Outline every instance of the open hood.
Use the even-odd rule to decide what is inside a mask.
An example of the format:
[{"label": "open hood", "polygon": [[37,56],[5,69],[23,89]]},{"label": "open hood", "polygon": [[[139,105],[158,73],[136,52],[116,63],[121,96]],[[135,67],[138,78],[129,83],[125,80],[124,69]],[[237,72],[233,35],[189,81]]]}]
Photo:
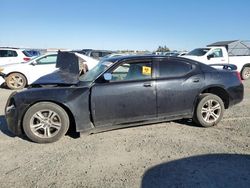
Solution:
[{"label": "open hood", "polygon": [[56,68],[58,68],[58,70],[57,70],[52,73],[41,77],[31,84],[30,83],[31,86],[52,85],[73,85],[78,83],[79,81],[79,72],[80,72],[79,68],[79,64],[80,62],[84,62],[86,60],[81,59],[72,52],[63,52],[59,51],[57,57]]}]

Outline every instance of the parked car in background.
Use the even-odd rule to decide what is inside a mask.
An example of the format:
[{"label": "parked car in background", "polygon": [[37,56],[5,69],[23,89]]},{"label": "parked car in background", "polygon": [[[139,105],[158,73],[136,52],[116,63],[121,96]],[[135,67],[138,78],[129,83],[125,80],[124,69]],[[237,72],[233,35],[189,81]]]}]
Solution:
[{"label": "parked car in background", "polygon": [[40,51],[36,50],[26,50],[31,56],[36,57],[41,55]]},{"label": "parked car in background", "polygon": [[0,48],[0,66],[12,64],[30,61],[32,57],[32,55],[28,53],[29,52],[23,49],[11,48]]},{"label": "parked car in background", "polygon": [[[91,70],[78,78],[73,76],[72,72],[66,66],[70,66],[68,62],[61,58],[62,61],[56,61],[65,70],[60,69],[51,74],[50,78],[54,73],[56,80],[48,80],[45,76],[39,87],[39,82],[24,91],[12,94],[8,99],[5,110],[8,126],[11,131],[17,135],[25,133],[29,139],[35,142],[42,143],[48,143],[57,141],[64,135],[70,127],[75,128],[79,132],[84,132],[89,134],[107,130],[127,127],[179,119],[186,118],[191,118],[199,125],[206,127],[210,127],[219,123],[223,116],[224,109],[236,104],[243,100],[244,89],[237,71],[223,70],[218,70],[204,64],[186,58],[158,56],[121,56],[113,58],[104,59],[96,66]],[[47,81],[47,86],[43,86],[45,80]],[[71,56],[69,52],[65,52],[67,56]],[[79,76],[76,71],[75,76]]]},{"label": "parked car in background", "polygon": [[93,50],[86,52],[86,55],[93,58],[98,59],[99,59],[110,54],[115,53],[113,51],[103,50]]},{"label": "parked car in background", "polygon": [[187,54],[189,52],[187,51],[180,51],[178,56],[183,56]]},{"label": "parked car in background", "polygon": [[245,80],[250,78],[250,41],[223,41],[215,43],[214,43],[204,48],[197,48],[191,51],[187,54],[183,56],[183,57],[191,59],[207,64],[219,64],[219,63],[223,64],[227,63],[228,64],[233,64],[237,66],[237,71],[241,73],[241,77],[244,81]]},{"label": "parked car in background", "polygon": [[83,49],[81,50],[72,50],[72,52],[80,53],[81,54],[86,55],[88,52],[94,50],[92,49]]},{"label": "parked car in background", "polygon": [[87,49],[83,49],[81,50],[75,50],[71,51],[74,52],[82,54],[99,60],[105,56],[109,55],[115,52],[111,51],[105,50],[99,50]]},{"label": "parked car in background", "polygon": [[127,56],[132,55],[134,54],[120,53],[111,53],[113,54],[109,54],[103,57],[102,58],[102,59],[107,58],[105,59],[110,58],[123,56]]},{"label": "parked car in background", "polygon": [[172,56],[176,57],[180,55],[179,52],[175,51],[171,52],[164,52],[163,55],[168,56]]},{"label": "parked car in background", "polygon": [[[28,62],[16,64],[11,65],[1,66],[0,71],[0,85],[1,85],[6,82],[7,87],[11,89],[21,89],[28,85],[32,83],[41,77],[47,74],[49,74],[57,70],[56,64],[57,58],[57,53],[50,53],[38,57]],[[76,56],[80,58],[78,59],[79,63],[79,74],[82,74],[93,68],[98,62],[98,60],[96,60],[87,56],[81,54],[75,53]]]}]

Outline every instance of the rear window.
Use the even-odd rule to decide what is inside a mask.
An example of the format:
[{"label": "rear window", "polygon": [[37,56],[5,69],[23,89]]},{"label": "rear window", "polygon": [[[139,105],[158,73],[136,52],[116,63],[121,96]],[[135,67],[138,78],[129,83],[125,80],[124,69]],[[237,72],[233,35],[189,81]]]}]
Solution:
[{"label": "rear window", "polygon": [[22,51],[24,55],[28,57],[32,57],[32,55],[27,51]]},{"label": "rear window", "polygon": [[188,63],[179,61],[170,60],[168,61],[163,61],[159,62],[159,77],[163,78],[178,77],[184,76],[190,72],[191,72],[192,68],[192,65]]},{"label": "rear window", "polygon": [[16,51],[10,50],[0,50],[0,57],[17,57],[18,56]]}]

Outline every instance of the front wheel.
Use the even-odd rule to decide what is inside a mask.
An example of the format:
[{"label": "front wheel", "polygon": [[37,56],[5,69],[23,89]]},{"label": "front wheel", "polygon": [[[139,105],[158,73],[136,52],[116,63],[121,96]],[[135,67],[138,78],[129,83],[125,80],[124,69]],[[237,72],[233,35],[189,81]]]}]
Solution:
[{"label": "front wheel", "polygon": [[199,98],[197,107],[196,108],[193,119],[197,124],[202,126],[205,127],[210,127],[215,125],[219,123],[223,116],[224,110],[224,104],[221,98],[215,95],[211,94],[202,94]]},{"label": "front wheel", "polygon": [[243,80],[246,80],[250,78],[250,67],[244,67],[242,71],[241,72],[241,76]]},{"label": "front wheel", "polygon": [[23,128],[25,133],[28,138],[35,142],[40,143],[51,143],[57,141],[63,136],[65,135],[69,127],[69,118],[67,114],[63,108],[58,105],[54,103],[48,102],[40,102],[30,107],[26,113],[23,120]]}]

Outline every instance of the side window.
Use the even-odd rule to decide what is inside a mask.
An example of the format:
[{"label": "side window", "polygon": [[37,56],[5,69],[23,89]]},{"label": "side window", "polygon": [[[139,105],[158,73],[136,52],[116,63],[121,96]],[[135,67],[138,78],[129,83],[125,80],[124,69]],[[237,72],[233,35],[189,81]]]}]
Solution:
[{"label": "side window", "polygon": [[7,50],[0,50],[0,57],[7,57]]},{"label": "side window", "polygon": [[41,58],[37,60],[36,59],[37,64],[41,65],[48,64],[56,64],[57,56],[58,55],[49,55],[51,56],[46,56]]},{"label": "side window", "polygon": [[8,50],[7,54],[8,52],[8,57],[17,57],[18,56],[16,51],[11,50]]},{"label": "side window", "polygon": [[214,49],[211,53],[212,57],[216,58],[219,57],[223,57],[222,49],[218,48],[216,49]]},{"label": "side window", "polygon": [[192,65],[188,63],[176,61],[163,61],[159,62],[159,77],[163,78],[178,77],[184,76],[190,72],[191,72],[192,68]]},{"label": "side window", "polygon": [[152,76],[152,63],[150,62],[135,62],[131,63],[125,63],[116,68],[112,73],[112,80],[110,81],[120,81],[135,80],[150,79]]},{"label": "side window", "polygon": [[10,50],[0,50],[0,57],[17,57],[18,56],[16,51]]}]

